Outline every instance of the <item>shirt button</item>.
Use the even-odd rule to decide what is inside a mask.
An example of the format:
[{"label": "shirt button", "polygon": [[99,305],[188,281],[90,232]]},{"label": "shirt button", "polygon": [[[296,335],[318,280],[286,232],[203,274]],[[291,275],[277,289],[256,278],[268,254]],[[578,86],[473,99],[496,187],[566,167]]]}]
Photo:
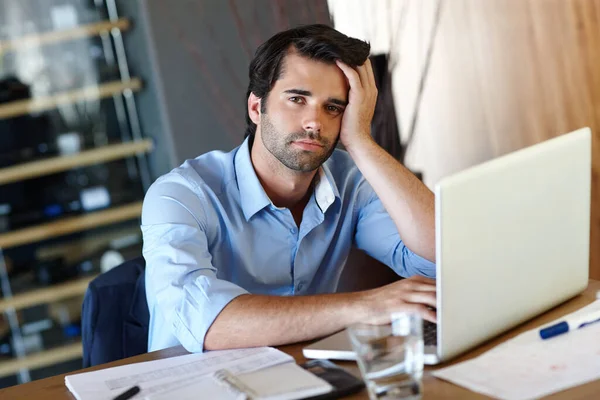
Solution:
[{"label": "shirt button", "polygon": [[297,230],[295,229],[297,228],[291,228],[290,231],[292,234],[295,234]]},{"label": "shirt button", "polygon": [[301,283],[298,283],[297,287],[297,291],[301,291],[302,290],[304,286],[303,282],[299,282]]}]

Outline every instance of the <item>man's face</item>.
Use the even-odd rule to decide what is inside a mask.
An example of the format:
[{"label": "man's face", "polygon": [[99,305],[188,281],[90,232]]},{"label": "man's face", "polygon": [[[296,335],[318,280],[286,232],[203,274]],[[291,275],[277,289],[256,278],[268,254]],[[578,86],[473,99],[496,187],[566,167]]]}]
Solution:
[{"label": "man's face", "polygon": [[288,168],[295,171],[306,172],[314,171],[326,161],[334,150],[338,140],[344,107],[347,102],[348,86],[344,73],[334,64],[330,65],[302,57],[291,51],[285,58],[281,77],[275,84],[268,96],[266,110],[261,116],[259,135],[264,146],[272,155]]}]

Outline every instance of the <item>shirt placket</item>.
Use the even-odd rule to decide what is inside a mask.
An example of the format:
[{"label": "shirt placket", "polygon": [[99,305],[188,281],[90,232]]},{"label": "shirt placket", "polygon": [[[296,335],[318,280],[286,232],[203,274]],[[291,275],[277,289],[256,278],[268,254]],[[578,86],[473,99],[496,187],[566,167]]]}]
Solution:
[{"label": "shirt placket", "polygon": [[290,253],[289,266],[290,264],[290,270],[288,271],[290,278],[289,294],[295,294],[294,273],[294,260],[297,252],[299,240],[299,231],[292,215],[289,209],[278,208],[273,205],[270,206],[271,211],[278,219],[281,225],[281,231],[282,237],[287,237],[287,242],[289,243]]},{"label": "shirt placket", "polygon": [[[310,265],[303,265],[302,263],[303,257],[298,257],[299,253],[301,256],[301,246],[309,246],[311,245],[310,241],[304,240],[314,228],[323,222],[324,218],[313,197],[307,206],[307,212],[305,212],[300,228],[298,232],[292,261],[293,279],[293,288],[294,294],[304,294],[310,284],[309,277],[315,272],[311,273],[308,268],[316,269],[318,266]],[[311,260],[307,260],[307,262],[311,262]]]}]

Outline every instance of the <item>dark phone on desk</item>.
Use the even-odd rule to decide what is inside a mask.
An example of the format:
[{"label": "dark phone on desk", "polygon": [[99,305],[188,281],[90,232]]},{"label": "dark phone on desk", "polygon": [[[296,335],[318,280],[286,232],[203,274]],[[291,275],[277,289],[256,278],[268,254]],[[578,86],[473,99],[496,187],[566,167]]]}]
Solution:
[{"label": "dark phone on desk", "polygon": [[327,360],[315,359],[300,365],[306,370],[323,379],[333,386],[333,391],[320,395],[304,399],[305,400],[314,400],[337,399],[356,393],[363,389],[365,386],[362,380],[356,377],[344,369]]}]

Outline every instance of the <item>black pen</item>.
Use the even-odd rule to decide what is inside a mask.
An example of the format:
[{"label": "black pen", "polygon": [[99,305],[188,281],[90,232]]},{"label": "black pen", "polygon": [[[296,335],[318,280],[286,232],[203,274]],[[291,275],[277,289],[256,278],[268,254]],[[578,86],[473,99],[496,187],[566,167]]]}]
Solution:
[{"label": "black pen", "polygon": [[115,397],[113,400],[127,400],[136,395],[141,390],[139,386],[134,386],[121,394]]}]

